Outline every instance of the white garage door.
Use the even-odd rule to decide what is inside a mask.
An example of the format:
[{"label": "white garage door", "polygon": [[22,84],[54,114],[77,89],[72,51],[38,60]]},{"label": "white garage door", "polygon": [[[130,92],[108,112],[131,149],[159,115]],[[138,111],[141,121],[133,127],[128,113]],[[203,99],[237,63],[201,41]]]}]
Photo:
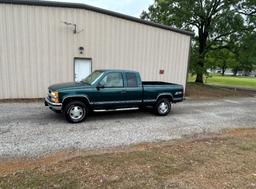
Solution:
[{"label": "white garage door", "polygon": [[92,63],[91,59],[75,59],[75,75],[74,77],[76,82],[78,82],[85,78],[90,74],[91,74],[91,63]]}]

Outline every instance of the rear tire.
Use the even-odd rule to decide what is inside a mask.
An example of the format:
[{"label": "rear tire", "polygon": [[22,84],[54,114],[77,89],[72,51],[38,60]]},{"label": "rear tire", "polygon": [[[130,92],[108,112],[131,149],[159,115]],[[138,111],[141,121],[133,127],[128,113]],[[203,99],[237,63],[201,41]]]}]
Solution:
[{"label": "rear tire", "polygon": [[171,110],[171,102],[166,98],[161,98],[163,99],[159,99],[156,103],[154,107],[154,111],[157,115],[161,116],[165,116],[169,114]]},{"label": "rear tire", "polygon": [[80,101],[72,101],[65,106],[65,110],[64,111],[66,120],[71,123],[79,123],[84,121],[88,114],[88,109],[84,103]]}]

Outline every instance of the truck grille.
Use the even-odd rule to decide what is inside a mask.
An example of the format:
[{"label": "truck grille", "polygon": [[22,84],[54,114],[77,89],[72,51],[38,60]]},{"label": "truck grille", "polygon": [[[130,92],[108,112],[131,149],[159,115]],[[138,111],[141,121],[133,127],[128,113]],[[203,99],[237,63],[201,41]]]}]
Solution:
[{"label": "truck grille", "polygon": [[51,102],[51,92],[53,91],[49,90],[48,91],[48,98]]}]

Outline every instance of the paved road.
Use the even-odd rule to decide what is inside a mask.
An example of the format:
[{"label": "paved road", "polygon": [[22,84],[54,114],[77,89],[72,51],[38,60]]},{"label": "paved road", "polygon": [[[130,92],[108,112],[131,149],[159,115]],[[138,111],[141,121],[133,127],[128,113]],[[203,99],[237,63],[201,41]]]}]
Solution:
[{"label": "paved road", "polygon": [[145,142],[149,142],[179,138],[185,135],[206,132],[214,132],[224,128],[249,127],[256,127],[256,98],[243,98],[235,99],[229,99],[205,101],[188,101],[178,104],[173,105],[172,113],[166,117],[158,117],[149,112],[141,112],[137,111],[123,112],[96,113],[88,118],[86,122],[77,125],[67,124],[62,115],[55,114],[39,103],[0,103],[0,157],[4,158],[12,156],[35,156],[50,153],[57,150],[72,148],[83,149],[102,148],[106,148]]}]

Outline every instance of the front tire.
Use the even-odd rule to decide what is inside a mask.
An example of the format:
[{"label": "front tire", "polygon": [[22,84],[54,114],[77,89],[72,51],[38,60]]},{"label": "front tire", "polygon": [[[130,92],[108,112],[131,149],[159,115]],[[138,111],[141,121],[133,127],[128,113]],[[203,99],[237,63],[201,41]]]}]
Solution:
[{"label": "front tire", "polygon": [[79,123],[84,121],[88,114],[88,109],[84,103],[80,101],[75,101],[68,103],[65,107],[65,117],[68,122],[73,123]]},{"label": "front tire", "polygon": [[169,114],[171,110],[171,103],[168,99],[164,98],[160,99],[159,99],[155,105],[154,108],[155,113],[160,116],[165,116]]}]

